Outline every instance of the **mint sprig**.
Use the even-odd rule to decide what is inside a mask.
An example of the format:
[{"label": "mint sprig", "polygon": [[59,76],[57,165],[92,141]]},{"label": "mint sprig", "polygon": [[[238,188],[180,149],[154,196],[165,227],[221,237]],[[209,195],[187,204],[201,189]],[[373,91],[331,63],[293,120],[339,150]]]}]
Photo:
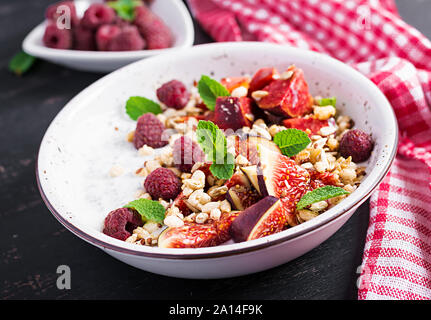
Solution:
[{"label": "mint sprig", "polygon": [[123,19],[127,21],[133,21],[135,18],[135,9],[136,7],[141,5],[140,1],[134,0],[118,0],[116,1],[111,1],[107,2],[107,5],[116,11],[116,14]]},{"label": "mint sprig", "polygon": [[234,159],[233,155],[231,153],[227,153],[224,158],[223,163],[219,164],[220,163],[212,163],[210,167],[210,170],[214,176],[220,179],[229,179],[232,177],[235,168]]},{"label": "mint sprig", "polygon": [[9,64],[9,70],[19,76],[23,74],[29,70],[36,60],[36,58],[22,51],[20,51],[20,52],[15,55],[14,55]]},{"label": "mint sprig", "polygon": [[196,132],[198,142],[209,160],[213,162],[210,168],[210,170],[214,176],[220,179],[229,179],[233,175],[234,167],[234,156],[230,153],[227,152],[227,141],[223,132],[213,122],[209,121],[199,120]]},{"label": "mint sprig", "polygon": [[298,210],[300,210],[314,203],[343,195],[349,194],[350,193],[340,187],[330,186],[326,186],[318,188],[303,195],[299,202],[298,202],[296,206]]},{"label": "mint sprig", "polygon": [[325,98],[317,99],[317,102],[319,106],[326,106],[330,105],[334,107],[335,109],[336,105],[336,97],[328,97],[330,98]]},{"label": "mint sprig", "polygon": [[144,97],[137,96],[133,96],[128,99],[128,100],[126,104],[126,112],[130,117],[131,119],[136,120],[142,115],[146,113],[149,113],[158,114],[162,112],[162,110],[159,104],[151,100]]},{"label": "mint sprig", "polygon": [[290,128],[279,132],[274,136],[274,142],[280,149],[283,154],[289,157],[293,156],[297,154],[308,146],[312,142],[308,136],[304,131],[293,128]]},{"label": "mint sprig", "polygon": [[199,80],[197,88],[201,98],[208,109],[214,111],[216,103],[216,98],[222,96],[230,96],[229,92],[222,84],[215,80],[205,75],[202,75],[200,80]]},{"label": "mint sprig", "polygon": [[128,203],[123,207],[133,209],[137,211],[141,215],[144,222],[151,221],[158,223],[162,223],[165,217],[165,209],[162,204],[157,201],[146,199],[138,199]]}]

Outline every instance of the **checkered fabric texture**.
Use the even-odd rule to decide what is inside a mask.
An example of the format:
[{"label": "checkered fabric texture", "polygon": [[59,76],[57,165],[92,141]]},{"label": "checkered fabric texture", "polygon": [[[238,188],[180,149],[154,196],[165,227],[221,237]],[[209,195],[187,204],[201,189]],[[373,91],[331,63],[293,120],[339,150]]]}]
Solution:
[{"label": "checkered fabric texture", "polygon": [[328,54],[351,65],[371,79],[388,98],[397,116],[401,137],[397,156],[389,173],[371,197],[370,208],[370,218],[364,251],[358,295],[358,299],[431,299],[431,199],[430,180],[431,158],[431,42],[417,30],[400,19],[394,0],[205,0],[189,0],[189,4],[195,17],[206,31],[217,41],[239,41],[252,40],[285,44]]}]

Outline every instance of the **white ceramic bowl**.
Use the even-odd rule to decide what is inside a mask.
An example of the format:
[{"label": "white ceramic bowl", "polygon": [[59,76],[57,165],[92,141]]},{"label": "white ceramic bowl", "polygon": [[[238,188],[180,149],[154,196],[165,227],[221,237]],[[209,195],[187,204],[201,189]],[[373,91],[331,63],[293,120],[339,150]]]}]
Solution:
[{"label": "white ceramic bowl", "polygon": [[[94,83],[69,102],[53,121],[43,139],[39,152],[37,174],[40,191],[47,205],[56,218],[73,233],[118,259],[141,269],[166,275],[188,278],[216,278],[236,276],[259,271],[284,263],[301,255],[318,245],[338,230],[360,204],[365,201],[386,174],[395,155],[397,142],[397,124],[391,106],[377,87],[361,74],[343,63],[324,55],[285,46],[252,42],[201,45],[140,61],[116,71]],[[367,164],[367,175],[358,189],[338,205],[310,221],[276,234],[252,241],[207,248],[189,249],[167,249],[134,245],[109,237],[101,232],[104,218],[110,210],[120,207],[132,198],[142,179],[136,177],[133,173],[146,159],[139,156],[131,144],[125,142],[125,135],[135,127],[135,122],[128,119],[124,111],[125,102],[129,96],[140,95],[155,99],[155,90],[161,83],[173,79],[179,79],[190,85],[204,73],[217,78],[255,72],[259,67],[272,66],[282,70],[293,63],[303,69],[313,95],[337,96],[337,106],[342,113],[353,117],[356,127],[372,134],[376,144],[372,155]],[[109,178],[108,171],[115,164],[128,168],[129,172],[119,178]],[[142,74],[152,74],[150,79]]]},{"label": "white ceramic bowl", "polygon": [[[179,48],[192,47],[194,40],[194,31],[192,19],[187,9],[182,1],[178,0],[156,0],[151,5],[151,10],[161,17],[170,28],[173,33],[175,40],[172,48],[153,50],[123,51],[119,52],[66,50],[47,48],[42,42],[46,22],[43,22],[33,29],[25,38],[22,45],[25,52],[36,57],[58,64],[82,71],[103,72],[109,72],[141,59],[153,56]],[[82,14],[83,10],[78,10],[92,1],[81,0],[77,2],[77,12]]]}]

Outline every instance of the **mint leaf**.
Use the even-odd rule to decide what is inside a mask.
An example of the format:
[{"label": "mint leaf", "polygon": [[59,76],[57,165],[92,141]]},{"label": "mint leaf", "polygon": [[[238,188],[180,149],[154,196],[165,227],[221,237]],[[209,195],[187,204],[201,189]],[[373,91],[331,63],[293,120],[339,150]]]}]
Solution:
[{"label": "mint leaf", "polygon": [[227,152],[227,141],[223,132],[213,122],[209,121],[199,120],[196,132],[198,142],[208,159],[214,163],[210,166],[210,170],[214,176],[220,179],[229,179],[233,175],[234,167],[234,156]]},{"label": "mint leaf", "polygon": [[219,164],[220,163],[215,163],[211,164],[210,169],[213,175],[220,179],[230,179],[232,176],[235,168],[234,159],[233,155],[231,153],[227,153],[223,163]]},{"label": "mint leaf", "polygon": [[126,112],[130,117],[131,119],[136,120],[142,115],[146,113],[149,113],[158,114],[162,112],[162,110],[159,104],[151,100],[144,97],[136,96],[134,96],[129,98],[126,104]]},{"label": "mint leaf", "polygon": [[230,96],[229,91],[221,84],[217,81],[205,75],[202,75],[198,83],[198,91],[203,101],[209,110],[214,110],[216,103],[216,98],[222,96]]},{"label": "mint leaf", "polygon": [[29,70],[36,60],[36,58],[22,51],[13,56],[9,64],[9,70],[19,76],[23,74]]},{"label": "mint leaf", "polygon": [[140,1],[134,0],[119,0],[115,1],[111,1],[107,2],[107,5],[115,10],[118,16],[125,20],[129,21],[133,21],[135,18],[135,7],[141,5]]},{"label": "mint leaf", "polygon": [[316,202],[317,202],[329,199],[335,197],[347,194],[349,194],[350,193],[340,187],[330,186],[325,186],[313,190],[305,194],[300,200],[297,204],[297,209],[300,210]]},{"label": "mint leaf", "polygon": [[278,132],[274,137],[274,143],[277,144],[283,154],[290,157],[297,154],[308,146],[312,142],[308,136],[304,131],[292,128],[291,128]]},{"label": "mint leaf", "polygon": [[141,215],[144,222],[151,221],[159,223],[162,223],[165,217],[165,209],[162,204],[157,201],[146,199],[138,199],[128,203],[128,204],[123,207],[130,208],[135,210]]},{"label": "mint leaf", "polygon": [[334,107],[335,109],[336,103],[336,97],[329,97],[331,98],[327,98],[317,99],[317,102],[319,106],[326,106],[330,105]]},{"label": "mint leaf", "polygon": [[223,132],[213,122],[209,121],[199,120],[196,132],[197,136],[197,140],[204,152],[211,161],[216,162],[223,162],[226,156],[227,150],[227,142]]}]

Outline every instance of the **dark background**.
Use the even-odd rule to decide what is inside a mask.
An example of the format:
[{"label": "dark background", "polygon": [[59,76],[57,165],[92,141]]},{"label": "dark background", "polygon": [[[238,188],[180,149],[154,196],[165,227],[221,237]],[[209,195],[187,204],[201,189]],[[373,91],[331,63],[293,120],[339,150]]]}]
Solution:
[{"label": "dark background", "polygon": [[[50,213],[41,200],[35,181],[35,164],[38,147],[45,131],[53,118],[70,99],[103,75],[70,70],[40,60],[29,73],[22,77],[17,77],[7,71],[8,60],[20,49],[21,42],[29,31],[42,20],[45,7],[53,1],[8,1],[0,0],[0,238],[0,298],[8,299],[211,299],[357,299],[356,269],[360,265],[368,221],[368,202],[361,206],[351,219],[330,239],[305,255],[285,265],[258,274],[223,280],[188,280],[171,278],[148,273],[131,267],[112,258],[95,247],[84,242],[62,227]],[[427,36],[431,37],[431,1],[421,0],[398,0],[399,11],[407,22],[417,27]],[[63,264],[70,266],[72,273],[72,289],[60,291],[56,286],[56,267]],[[195,24],[196,37],[195,43],[211,42],[210,38]]]}]

